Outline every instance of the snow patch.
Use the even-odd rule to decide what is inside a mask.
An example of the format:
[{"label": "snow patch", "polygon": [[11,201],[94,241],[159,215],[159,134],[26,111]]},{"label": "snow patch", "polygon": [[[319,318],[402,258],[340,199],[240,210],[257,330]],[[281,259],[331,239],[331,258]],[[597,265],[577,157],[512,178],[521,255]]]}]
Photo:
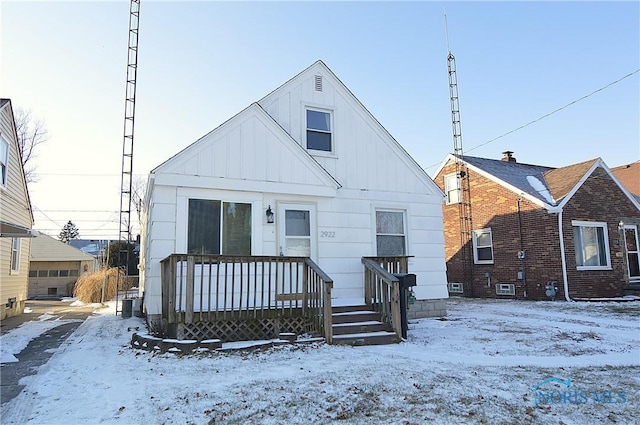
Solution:
[{"label": "snow patch", "polygon": [[554,205],[555,201],[551,195],[548,189],[544,184],[544,183],[534,176],[527,176],[527,181],[533,189],[541,195],[549,204]]}]

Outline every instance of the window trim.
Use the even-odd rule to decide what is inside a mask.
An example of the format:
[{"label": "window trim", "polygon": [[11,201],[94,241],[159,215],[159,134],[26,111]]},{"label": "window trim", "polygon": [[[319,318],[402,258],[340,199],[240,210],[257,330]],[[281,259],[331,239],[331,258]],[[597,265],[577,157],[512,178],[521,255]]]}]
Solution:
[{"label": "window trim", "polygon": [[[493,237],[491,228],[485,228],[473,230],[472,235],[472,239],[474,260],[474,264],[494,264],[495,259],[493,245]],[[478,249],[481,248],[487,248],[487,247],[491,249],[491,260],[480,260],[478,257]],[[479,235],[484,233],[489,233],[491,244],[486,246],[478,246],[478,235]]]},{"label": "window trim", "polygon": [[0,164],[4,164],[4,170],[3,174],[4,175],[0,174],[0,189],[6,189],[9,176],[9,169],[10,145],[8,141],[6,140],[2,134],[0,134],[0,144],[6,144],[6,154],[5,158],[0,158]]},{"label": "window trim", "polygon": [[[310,105],[306,104],[303,109],[303,120],[304,124],[303,129],[304,148],[314,155],[321,156],[336,156],[336,149],[335,144],[336,142],[334,120],[334,110],[326,107]],[[307,136],[309,131],[311,131],[328,134],[332,137],[330,138],[331,144],[331,149],[327,151],[325,150],[320,150],[309,148],[307,142]],[[307,119],[307,111],[313,111],[325,113],[329,114],[329,125],[330,129],[328,132],[316,129],[309,129]]]},{"label": "window trim", "polygon": [[21,242],[21,238],[12,238],[11,254],[10,261],[10,274],[14,275],[19,273],[20,269],[20,260]]},{"label": "window trim", "polygon": [[189,250],[189,205],[191,200],[208,201],[218,201],[220,204],[220,215],[218,223],[218,230],[219,234],[218,247],[220,254],[214,254],[217,255],[238,255],[236,254],[229,254],[224,252],[224,228],[225,224],[224,217],[224,207],[230,204],[241,204],[248,205],[250,209],[249,218],[250,231],[249,236],[249,254],[241,254],[244,255],[253,255],[254,247],[253,229],[254,227],[254,204],[250,201],[236,201],[221,199],[211,199],[207,197],[189,196],[186,199],[186,215],[185,219],[186,227],[185,241],[187,253]]},{"label": "window trim", "polygon": [[[446,197],[446,205],[457,204],[461,202],[461,187],[460,180],[457,176],[457,173],[449,173],[443,176],[444,186],[444,190]],[[449,192],[454,192],[454,190],[457,194],[457,201],[451,201],[451,197],[449,196]],[[452,180],[455,181],[455,189],[450,190],[448,187]]]},{"label": "window trim", "polygon": [[[374,221],[373,225],[374,237],[374,251],[376,256],[378,256],[378,236],[403,236],[404,254],[399,256],[409,256],[408,229],[407,216],[408,218],[407,210],[398,208],[387,208],[375,207],[374,210]],[[403,234],[389,233],[378,233],[377,228],[377,212],[388,212],[401,213],[403,221]]]},{"label": "window trim", "polygon": [[[578,265],[577,253],[578,249],[574,235],[574,249],[576,256],[575,260],[576,262],[576,268],[578,271],[603,270],[612,270],[610,246],[609,247],[608,224],[605,222],[572,220],[571,225],[574,233],[576,227],[581,228],[587,227],[602,228],[603,232],[604,249],[606,258],[606,265],[592,266]],[[581,243],[582,241],[582,233],[581,235]]]}]

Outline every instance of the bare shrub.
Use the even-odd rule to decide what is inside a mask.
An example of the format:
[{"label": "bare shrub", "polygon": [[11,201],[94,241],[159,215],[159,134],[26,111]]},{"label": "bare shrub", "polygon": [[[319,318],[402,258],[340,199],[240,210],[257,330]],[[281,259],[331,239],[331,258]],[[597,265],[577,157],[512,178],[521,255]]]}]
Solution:
[{"label": "bare shrub", "polygon": [[85,303],[97,303],[101,302],[103,284],[104,282],[104,300],[111,300],[116,296],[118,279],[118,274],[120,274],[120,283],[124,282],[124,275],[122,271],[117,268],[110,268],[83,275],[77,280],[74,291],[74,297]]}]

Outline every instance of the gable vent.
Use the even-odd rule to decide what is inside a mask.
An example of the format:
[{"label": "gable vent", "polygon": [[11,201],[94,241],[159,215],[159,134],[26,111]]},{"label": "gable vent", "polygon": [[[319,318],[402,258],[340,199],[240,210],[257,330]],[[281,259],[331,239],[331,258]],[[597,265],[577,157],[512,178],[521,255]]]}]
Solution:
[{"label": "gable vent", "polygon": [[320,92],[323,91],[323,80],[321,75],[315,75],[315,90]]}]

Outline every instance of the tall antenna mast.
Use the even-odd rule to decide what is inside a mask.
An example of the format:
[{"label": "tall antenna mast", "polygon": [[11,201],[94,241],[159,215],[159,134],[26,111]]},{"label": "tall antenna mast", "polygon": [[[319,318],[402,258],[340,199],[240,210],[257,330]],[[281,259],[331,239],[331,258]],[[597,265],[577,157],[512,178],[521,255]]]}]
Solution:
[{"label": "tall antenna mast", "polygon": [[[137,68],[140,0],[131,0],[129,21],[127,71],[122,157],[121,186],[121,192],[119,222],[119,246],[118,265],[124,273],[119,273],[117,278],[116,315],[123,311],[118,308],[121,296],[121,290],[124,291],[124,298],[128,298],[129,282],[129,260],[131,249],[131,210],[133,163],[134,127]],[[125,276],[121,283],[121,274]]]},{"label": "tall antenna mast", "polygon": [[468,170],[464,161],[458,91],[456,66],[455,57],[451,52],[449,46],[448,27],[446,11],[444,15],[445,23],[445,32],[447,48],[447,63],[448,69],[452,124],[455,165],[458,188],[460,194],[459,201],[460,249],[462,261],[462,275],[460,280],[464,283],[463,287],[464,293],[472,297],[474,296],[473,290],[472,223],[470,189]]}]

